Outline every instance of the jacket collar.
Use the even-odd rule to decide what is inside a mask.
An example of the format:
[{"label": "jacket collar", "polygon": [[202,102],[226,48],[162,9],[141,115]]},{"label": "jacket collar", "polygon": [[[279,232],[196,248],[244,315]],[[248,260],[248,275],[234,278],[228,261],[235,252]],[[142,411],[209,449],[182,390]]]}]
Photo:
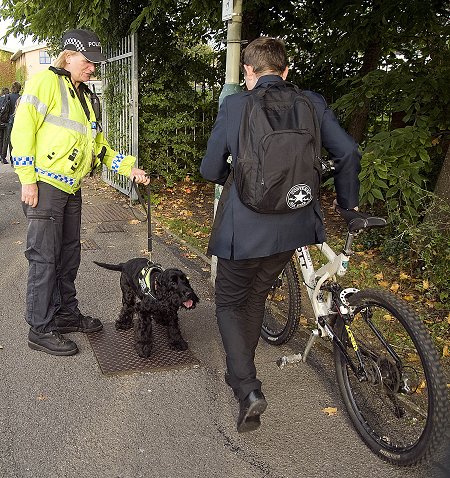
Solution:
[{"label": "jacket collar", "polygon": [[[56,68],[50,65],[49,70],[56,74],[60,76],[64,76],[68,77],[72,84],[71,76],[71,73],[67,70],[63,68]],[[79,91],[85,94],[89,94],[92,92],[89,88],[85,83],[81,82],[78,87]]]},{"label": "jacket collar", "polygon": [[265,87],[271,84],[281,81],[283,81],[282,77],[278,75],[262,75],[258,80],[254,88],[255,89],[261,87]]}]

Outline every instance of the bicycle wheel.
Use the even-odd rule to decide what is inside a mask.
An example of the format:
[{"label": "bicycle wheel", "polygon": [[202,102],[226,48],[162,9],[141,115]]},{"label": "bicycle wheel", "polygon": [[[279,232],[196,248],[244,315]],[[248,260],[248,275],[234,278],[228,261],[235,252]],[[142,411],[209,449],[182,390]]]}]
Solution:
[{"label": "bicycle wheel", "polygon": [[261,331],[262,338],[272,345],[280,345],[287,342],[291,338],[298,326],[301,307],[301,295],[299,279],[296,264],[296,259],[293,257],[278,277],[269,293],[268,297],[265,304],[265,311]]},{"label": "bicycle wheel", "polygon": [[[439,356],[424,325],[410,306],[402,300],[387,292],[370,289],[358,292],[348,298],[349,303],[354,308],[354,319],[350,327],[367,375],[367,380],[358,380],[338,347],[334,345],[334,354],[338,384],[351,420],[367,445],[377,454],[387,461],[399,465],[411,465],[424,460],[436,451],[445,435],[449,406],[447,389],[441,369]],[[336,323],[336,331],[355,365],[359,363],[352,345],[353,338],[349,336],[342,320]]]}]

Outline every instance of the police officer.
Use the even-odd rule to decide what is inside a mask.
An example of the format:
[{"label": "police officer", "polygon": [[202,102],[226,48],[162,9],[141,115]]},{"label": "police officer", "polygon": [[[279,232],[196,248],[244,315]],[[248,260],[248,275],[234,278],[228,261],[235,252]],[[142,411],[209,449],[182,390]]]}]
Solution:
[{"label": "police officer", "polygon": [[81,181],[93,168],[102,163],[115,172],[134,178],[137,183],[148,184],[149,180],[144,170],[133,167],[137,158],[114,151],[109,145],[99,127],[90,99],[90,92],[85,83],[94,74],[95,64],[105,61],[97,35],[90,30],[69,30],[62,37],[62,51],[52,67],[36,75],[26,83],[16,114],[11,136],[13,146],[12,162],[22,185],[22,205],[28,221],[26,253],[29,265],[26,306],[26,320],[30,326],[28,340],[30,348],[55,355],[74,355],[78,350],[76,343],[66,338],[62,333],[78,331],[88,333],[100,330],[102,326],[100,320],[81,313],[76,295],[75,281],[80,263],[81,243],[80,239],[81,219]]}]

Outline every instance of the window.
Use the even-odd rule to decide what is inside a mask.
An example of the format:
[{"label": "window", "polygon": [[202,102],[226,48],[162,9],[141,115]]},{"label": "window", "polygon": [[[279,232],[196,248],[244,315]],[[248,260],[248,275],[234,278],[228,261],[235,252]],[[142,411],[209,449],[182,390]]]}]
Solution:
[{"label": "window", "polygon": [[39,60],[40,64],[50,64],[51,62],[51,58],[48,54],[46,50],[40,50],[39,53]]}]

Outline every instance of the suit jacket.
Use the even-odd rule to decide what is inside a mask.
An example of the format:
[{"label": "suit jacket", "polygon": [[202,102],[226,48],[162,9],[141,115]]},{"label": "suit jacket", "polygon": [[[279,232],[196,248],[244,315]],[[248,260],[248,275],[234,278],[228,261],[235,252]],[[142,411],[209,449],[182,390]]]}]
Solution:
[{"label": "suit jacket", "polygon": [[[238,196],[234,183],[224,189],[217,210],[208,248],[208,253],[226,259],[240,260],[267,256],[294,249],[309,244],[320,243],[326,240],[320,204],[317,200],[310,206],[284,214],[262,214],[254,212],[242,204]],[[315,107],[321,130],[322,144],[328,152],[335,165],[334,179],[338,205],[348,209],[358,206],[360,160],[361,156],[356,143],[341,127],[332,111],[328,107],[322,96],[311,91],[304,91]],[[205,179],[223,185],[230,172],[230,166],[227,160],[230,154],[235,162],[237,158],[239,133],[242,110],[250,92],[246,91],[225,97],[222,103],[207,146],[207,150],[200,167],[200,172]],[[266,75],[259,78],[255,88],[265,87],[282,79],[276,75]]]}]

